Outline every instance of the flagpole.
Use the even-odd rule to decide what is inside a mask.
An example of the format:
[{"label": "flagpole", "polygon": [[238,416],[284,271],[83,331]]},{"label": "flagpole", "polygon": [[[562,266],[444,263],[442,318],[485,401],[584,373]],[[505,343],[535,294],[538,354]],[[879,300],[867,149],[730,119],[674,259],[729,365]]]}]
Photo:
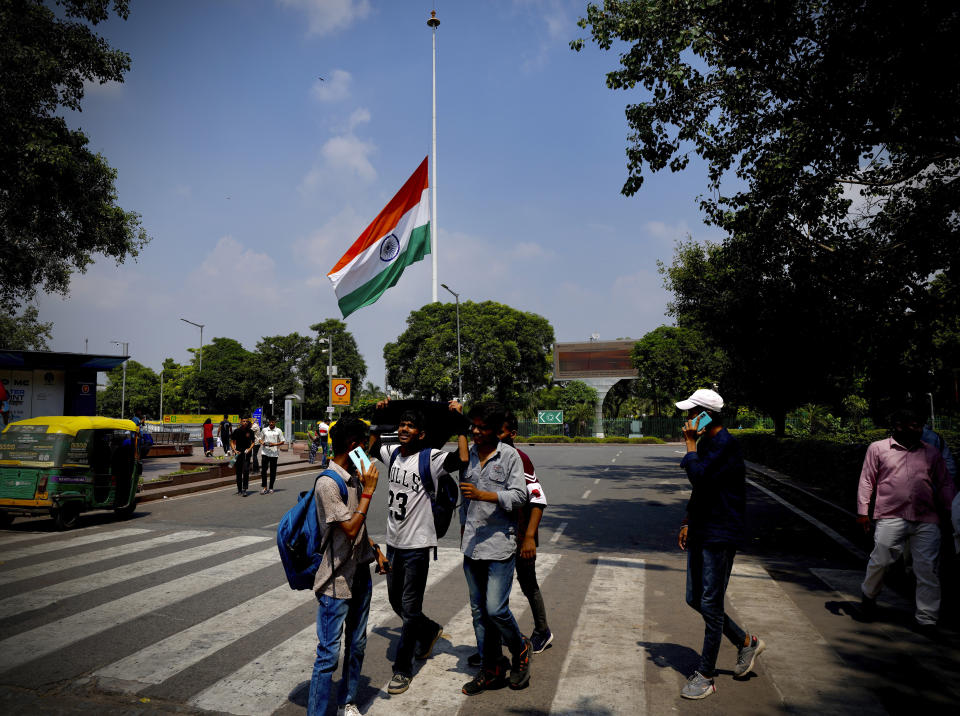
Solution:
[{"label": "flagpole", "polygon": [[432,69],[432,168],[431,191],[431,245],[433,278],[432,283],[432,302],[438,302],[438,260],[437,256],[438,248],[437,197],[437,157],[436,104],[436,29],[440,22],[436,15],[436,11],[431,11],[431,15],[427,22],[428,26],[432,28],[433,40]]}]

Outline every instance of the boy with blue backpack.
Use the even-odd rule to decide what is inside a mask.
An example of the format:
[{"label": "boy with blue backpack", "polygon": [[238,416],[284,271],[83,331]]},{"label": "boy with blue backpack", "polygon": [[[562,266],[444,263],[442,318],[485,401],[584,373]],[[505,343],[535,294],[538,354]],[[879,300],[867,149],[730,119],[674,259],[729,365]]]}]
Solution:
[{"label": "boy with blue backpack", "polygon": [[369,563],[376,561],[379,574],[387,570],[386,558],[368,536],[365,524],[370,501],[378,483],[378,471],[372,462],[359,476],[348,453],[364,444],[368,427],[358,418],[346,412],[332,430],[334,457],[314,485],[314,499],[321,546],[318,551],[322,557],[314,579],[314,591],[318,602],[317,625],[317,653],[310,685],[308,712],[311,716],[326,714],[332,688],[333,674],[338,664],[341,640],[345,631],[344,664],[338,694],[339,715],[350,716],[360,714],[355,704],[366,643],[366,629],[372,590]]},{"label": "boy with blue backpack", "polygon": [[[389,489],[387,531],[387,558],[390,564],[387,580],[389,598],[392,608],[403,621],[393,669],[394,674],[387,688],[389,694],[401,694],[409,688],[413,675],[413,659],[428,659],[443,630],[442,626],[424,615],[422,609],[431,553],[436,550],[438,536],[444,535],[458,497],[457,480],[449,476],[458,472],[467,459],[467,442],[465,434],[459,437],[458,452],[448,452],[431,448],[427,441],[425,416],[418,410],[407,410],[401,414],[397,430],[399,446],[381,444],[378,435],[371,436],[370,454],[378,456],[388,468]],[[450,401],[449,410],[461,413],[462,409],[458,401]],[[376,407],[385,408],[389,401],[384,399]]]}]

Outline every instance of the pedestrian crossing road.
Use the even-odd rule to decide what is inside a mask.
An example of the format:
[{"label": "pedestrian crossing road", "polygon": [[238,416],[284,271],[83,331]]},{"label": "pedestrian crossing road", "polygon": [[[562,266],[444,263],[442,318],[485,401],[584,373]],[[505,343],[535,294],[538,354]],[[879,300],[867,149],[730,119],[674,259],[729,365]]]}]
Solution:
[{"label": "pedestrian crossing road", "polygon": [[[315,647],[315,600],[310,592],[294,592],[286,586],[270,530],[197,529],[113,529],[108,526],[68,535],[1,533],[0,543],[0,686],[58,696],[59,704],[97,699],[104,714],[136,703],[163,712],[248,714],[303,713]],[[506,689],[467,698],[459,689],[473,674],[466,661],[476,648],[459,550],[442,546],[430,569],[425,612],[446,626],[432,658],[420,663],[410,691],[392,698],[385,692],[400,622],[388,605],[385,579],[375,577],[360,707],[365,714],[541,713],[562,714],[654,714],[691,709],[676,696],[701,644],[703,623],[683,603],[684,563],[681,553],[614,551],[595,553],[545,544],[538,556],[538,573],[555,637],[553,647],[533,658],[531,687],[519,693]],[[734,683],[729,676],[736,652],[726,643],[721,652],[717,694],[708,713],[885,713],[864,680],[848,667],[823,629],[807,616],[810,587],[776,579],[758,559],[738,557],[728,592],[728,606],[745,627],[762,635],[768,646],[753,679]],[[814,568],[806,575],[822,596],[842,602],[858,582],[858,571]],[[515,584],[510,602],[525,633],[533,627],[526,601]]]}]

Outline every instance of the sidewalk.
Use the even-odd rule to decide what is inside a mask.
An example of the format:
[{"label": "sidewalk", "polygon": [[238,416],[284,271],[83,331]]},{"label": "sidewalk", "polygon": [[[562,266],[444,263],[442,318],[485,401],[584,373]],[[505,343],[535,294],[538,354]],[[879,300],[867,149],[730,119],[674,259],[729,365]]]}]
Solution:
[{"label": "sidewalk", "polygon": [[[233,469],[229,467],[227,459],[220,460],[204,458],[202,448],[194,445],[191,456],[148,458],[143,461],[143,489],[138,495],[138,501],[142,503],[205,490],[235,485],[235,474]],[[290,450],[279,452],[277,476],[286,475],[320,469],[319,455],[317,463],[311,464],[300,454],[306,452],[306,443],[300,441],[293,444]],[[205,473],[185,474],[163,477],[181,469],[181,463],[208,463],[219,471],[220,475]],[[259,474],[251,470],[250,484],[259,484]],[[216,457],[223,456],[222,450],[218,448],[215,452]]]}]

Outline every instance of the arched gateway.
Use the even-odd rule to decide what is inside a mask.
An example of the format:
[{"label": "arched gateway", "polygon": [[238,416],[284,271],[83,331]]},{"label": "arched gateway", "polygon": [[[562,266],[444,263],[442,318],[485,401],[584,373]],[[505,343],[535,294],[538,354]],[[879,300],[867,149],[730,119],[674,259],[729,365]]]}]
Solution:
[{"label": "arched gateway", "polygon": [[595,436],[603,438],[603,405],[606,394],[618,381],[625,379],[638,379],[638,373],[631,361],[630,354],[636,340],[627,340],[554,343],[554,368],[553,373],[555,382],[579,380],[598,391],[595,420]]}]

